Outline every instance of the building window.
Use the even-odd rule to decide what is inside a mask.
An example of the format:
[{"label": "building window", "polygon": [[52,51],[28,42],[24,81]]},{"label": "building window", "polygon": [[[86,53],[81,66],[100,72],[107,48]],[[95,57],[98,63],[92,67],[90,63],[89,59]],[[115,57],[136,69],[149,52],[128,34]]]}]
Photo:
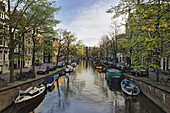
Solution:
[{"label": "building window", "polygon": [[0,10],[0,18],[2,18],[2,12]]},{"label": "building window", "polygon": [[31,54],[31,51],[29,47],[29,51],[28,54]]},{"label": "building window", "polygon": [[27,48],[25,48],[25,54],[27,54]]},{"label": "building window", "polygon": [[4,40],[4,46],[7,47],[8,45],[8,41],[6,40]]},{"label": "building window", "polygon": [[0,45],[3,45],[3,39],[0,40]]},{"label": "building window", "polygon": [[46,57],[45,60],[45,62],[48,62],[48,57]]},{"label": "building window", "polygon": [[49,53],[45,52],[45,56],[48,56],[48,54]]},{"label": "building window", "polygon": [[3,59],[3,55],[4,54],[0,53],[0,61],[4,60]]},{"label": "building window", "polygon": [[32,43],[31,42],[29,38],[28,40],[28,44]]},{"label": "building window", "polygon": [[8,59],[8,54],[5,54],[5,61],[9,60]]},{"label": "building window", "polygon": [[29,57],[29,65],[31,65],[31,59]]}]

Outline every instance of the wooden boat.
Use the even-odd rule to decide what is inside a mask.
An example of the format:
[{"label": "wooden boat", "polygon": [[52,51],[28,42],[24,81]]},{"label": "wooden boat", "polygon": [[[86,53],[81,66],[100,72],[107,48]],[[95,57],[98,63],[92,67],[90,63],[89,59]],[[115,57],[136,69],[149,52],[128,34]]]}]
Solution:
[{"label": "wooden boat", "polygon": [[30,87],[24,91],[25,90],[20,90],[19,95],[15,100],[14,102],[15,102],[17,110],[18,109],[20,109],[36,101],[41,98],[41,97],[45,95],[45,87],[40,86],[36,86],[34,87]]},{"label": "wooden boat", "polygon": [[48,75],[42,83],[43,84],[47,87],[45,88],[49,88],[53,85],[54,81],[55,81],[53,76],[51,75],[49,75],[49,77]]},{"label": "wooden boat", "polygon": [[122,72],[118,70],[114,69],[108,69],[106,73],[105,78],[110,82],[116,82],[120,83],[122,80],[123,79]]},{"label": "wooden boat", "polygon": [[123,81],[122,79],[121,86],[122,91],[129,95],[138,95],[140,92],[140,90],[138,86],[132,82],[126,79],[124,79]]}]

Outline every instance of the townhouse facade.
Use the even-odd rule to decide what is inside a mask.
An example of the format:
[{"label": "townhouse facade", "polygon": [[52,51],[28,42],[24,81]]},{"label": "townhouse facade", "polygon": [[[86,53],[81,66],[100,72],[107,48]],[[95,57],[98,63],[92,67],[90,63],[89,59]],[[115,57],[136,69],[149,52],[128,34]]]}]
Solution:
[{"label": "townhouse facade", "polygon": [[9,72],[9,56],[8,41],[8,36],[4,34],[6,34],[6,30],[8,27],[6,24],[7,20],[9,19],[5,11],[5,5],[6,7],[5,2],[6,1],[0,1],[0,74],[5,74],[3,73]]}]

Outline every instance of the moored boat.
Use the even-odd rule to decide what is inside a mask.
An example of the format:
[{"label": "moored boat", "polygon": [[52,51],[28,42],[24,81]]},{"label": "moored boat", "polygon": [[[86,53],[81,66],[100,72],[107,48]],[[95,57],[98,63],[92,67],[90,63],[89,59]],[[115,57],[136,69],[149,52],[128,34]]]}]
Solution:
[{"label": "moored boat", "polygon": [[77,67],[77,64],[75,63],[70,64],[74,67],[73,68]]},{"label": "moored boat", "polygon": [[110,82],[115,82],[120,83],[122,80],[123,79],[122,72],[118,70],[114,69],[108,69],[106,73],[105,78]]},{"label": "moored boat", "polygon": [[102,70],[104,66],[101,64],[97,64],[95,67],[95,69],[101,69]]},{"label": "moored boat", "polygon": [[43,84],[47,87],[45,88],[49,88],[53,85],[54,81],[55,81],[53,76],[51,75],[49,75],[49,77],[48,75],[42,83]]},{"label": "moored boat", "polygon": [[56,81],[59,77],[59,74],[57,74],[53,76]]},{"label": "moored boat", "polygon": [[69,65],[68,64],[65,68],[65,71],[66,73],[74,71],[73,70],[73,66]]},{"label": "moored boat", "polygon": [[129,95],[138,95],[140,92],[140,90],[138,86],[132,82],[126,79],[124,79],[123,81],[122,79],[121,86],[122,91]]},{"label": "moored boat", "polygon": [[40,86],[36,86],[34,87],[29,87],[28,89],[24,90],[20,90],[19,95],[15,100],[14,102],[15,102],[17,110],[18,109],[20,109],[36,101],[40,98],[45,95],[45,87]]}]

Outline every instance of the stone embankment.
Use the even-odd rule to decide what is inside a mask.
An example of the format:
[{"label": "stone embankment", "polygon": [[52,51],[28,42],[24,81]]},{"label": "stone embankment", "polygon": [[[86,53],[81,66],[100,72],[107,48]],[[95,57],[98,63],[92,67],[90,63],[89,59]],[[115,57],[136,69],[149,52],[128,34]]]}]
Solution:
[{"label": "stone embankment", "polygon": [[129,75],[125,75],[126,78],[130,80],[136,84],[140,87],[142,93],[145,95],[156,104],[165,111],[165,112],[170,113],[170,87],[166,86],[163,84],[158,84],[156,81],[148,79],[149,78],[141,77],[136,77]]},{"label": "stone embankment", "polygon": [[24,90],[31,86],[34,86],[41,83],[44,79],[47,76],[52,75],[56,73],[62,69],[63,68],[60,68],[56,70],[49,73],[50,74],[44,75],[36,75],[36,78],[25,80],[27,81],[16,81],[12,83],[8,83],[8,85],[4,87],[0,88],[0,111],[1,111],[14,103],[15,98],[18,96],[19,92],[19,90]]}]

